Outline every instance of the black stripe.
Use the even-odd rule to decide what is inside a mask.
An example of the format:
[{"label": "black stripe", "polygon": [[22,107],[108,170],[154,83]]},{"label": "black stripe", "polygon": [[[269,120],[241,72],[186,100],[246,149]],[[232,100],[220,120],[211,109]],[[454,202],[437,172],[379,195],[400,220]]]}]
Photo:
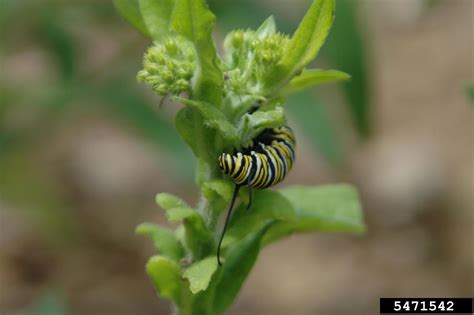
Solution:
[{"label": "black stripe", "polygon": [[250,171],[248,176],[246,177],[245,181],[247,182],[247,186],[252,186],[248,184],[253,178],[255,176],[257,168],[257,159],[256,155],[251,155],[252,161],[252,167]]},{"label": "black stripe", "polygon": [[[266,149],[265,151],[264,149],[264,153],[267,158],[267,164],[269,165],[269,169],[271,169],[272,173],[270,177],[269,176],[268,172],[267,171],[267,175],[264,181],[264,187],[262,188],[270,187],[275,178],[276,169],[276,165],[273,164],[271,157],[270,158],[271,153]],[[270,180],[268,184],[265,184],[268,180],[269,178]]]},{"label": "black stripe", "polygon": [[294,160],[295,154],[294,150],[293,145],[292,145],[287,141],[283,139],[281,139],[280,142],[281,142],[288,148],[290,152],[292,162]]},{"label": "black stripe", "polygon": [[231,165],[230,169],[229,174],[232,174],[234,172],[236,165],[234,160],[234,156],[231,156]]},{"label": "black stripe", "polygon": [[230,166],[227,160],[227,153],[224,158],[224,159],[225,170],[226,174],[230,174],[229,173]]},{"label": "black stripe", "polygon": [[284,156],[285,155],[281,152],[279,147],[275,146],[274,148],[278,155],[280,159],[282,166],[282,175],[280,180],[282,180],[286,175],[288,167],[288,162]]},{"label": "black stripe", "polygon": [[[243,155],[241,156],[242,160],[241,164],[239,168],[239,170],[238,168],[236,175],[232,178],[237,179],[241,174],[241,173],[243,170],[246,163],[246,160]],[[238,156],[237,157],[238,159]]]}]

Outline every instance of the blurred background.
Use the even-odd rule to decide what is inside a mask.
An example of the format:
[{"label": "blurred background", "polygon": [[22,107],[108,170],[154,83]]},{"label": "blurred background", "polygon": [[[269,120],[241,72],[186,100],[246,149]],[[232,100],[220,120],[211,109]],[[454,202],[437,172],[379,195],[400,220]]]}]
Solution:
[{"label": "blurred background", "polygon": [[[295,168],[282,185],[298,183],[312,185],[341,182],[352,182],[359,188],[369,231],[364,236],[317,234],[295,235],[264,250],[230,314],[301,315],[377,314],[379,297],[447,296],[458,297],[474,296],[474,233],[474,97],[467,92],[474,79],[474,2],[470,0],[337,0],[336,23],[314,67],[339,69],[353,75],[350,83],[323,86],[290,98],[287,108],[291,127],[295,129],[299,144]],[[133,234],[136,225],[146,220],[166,224],[163,215],[154,202],[156,192],[171,192],[194,204],[198,197],[193,181],[193,158],[189,149],[182,143],[172,123],[178,105],[167,103],[159,110],[159,98],[134,80],[149,42],[119,17],[110,1],[88,0],[1,0],[0,5],[0,309],[1,315],[167,315],[170,309],[168,302],[157,298],[143,268],[153,249],[150,240]],[[220,44],[227,31],[236,28],[255,28],[268,16],[274,13],[280,30],[291,34],[311,2],[306,0],[212,0],[209,4],[218,17],[215,38]]]}]

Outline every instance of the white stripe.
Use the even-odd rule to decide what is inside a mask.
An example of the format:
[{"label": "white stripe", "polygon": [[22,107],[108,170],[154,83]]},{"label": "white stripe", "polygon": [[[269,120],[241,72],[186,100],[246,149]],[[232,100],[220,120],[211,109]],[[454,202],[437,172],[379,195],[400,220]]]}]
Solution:
[{"label": "white stripe", "polygon": [[261,160],[255,153],[255,151],[252,151],[251,154],[254,155],[257,162],[256,163],[256,170],[254,176],[250,181],[250,186],[253,186],[254,182],[255,183],[260,172],[261,166]]}]

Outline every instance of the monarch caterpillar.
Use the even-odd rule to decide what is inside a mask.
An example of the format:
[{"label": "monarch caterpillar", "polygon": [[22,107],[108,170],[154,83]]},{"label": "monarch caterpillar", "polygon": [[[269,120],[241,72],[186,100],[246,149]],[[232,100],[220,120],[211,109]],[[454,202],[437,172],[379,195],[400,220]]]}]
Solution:
[{"label": "monarch caterpillar", "polygon": [[218,264],[221,265],[220,257],[221,245],[232,211],[239,189],[243,186],[248,186],[250,189],[250,198],[247,209],[251,206],[252,200],[252,188],[263,189],[274,185],[280,182],[284,178],[291,168],[295,157],[295,138],[293,132],[290,127],[285,125],[275,128],[267,128],[254,139],[252,141],[250,145],[241,152],[236,152],[232,154],[226,153],[222,153],[218,159],[220,169],[226,174],[231,176],[235,182],[235,186],[232,199],[226,217],[222,233],[218,242],[217,255]]}]

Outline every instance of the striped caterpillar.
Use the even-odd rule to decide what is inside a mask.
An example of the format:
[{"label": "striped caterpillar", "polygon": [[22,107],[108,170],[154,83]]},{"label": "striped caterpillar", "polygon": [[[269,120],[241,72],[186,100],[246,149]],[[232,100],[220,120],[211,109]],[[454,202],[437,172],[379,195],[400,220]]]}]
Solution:
[{"label": "striped caterpillar", "polygon": [[218,159],[220,168],[222,172],[232,177],[235,183],[234,193],[229,207],[221,236],[218,243],[217,256],[218,264],[221,265],[220,256],[221,246],[239,189],[243,186],[248,186],[250,189],[250,199],[247,209],[251,206],[252,200],[252,188],[263,189],[275,185],[284,179],[291,168],[295,158],[295,148],[296,144],[294,134],[290,127],[284,125],[279,127],[266,129],[252,140],[251,144],[240,152],[236,152],[232,154],[226,153],[222,153]]}]

